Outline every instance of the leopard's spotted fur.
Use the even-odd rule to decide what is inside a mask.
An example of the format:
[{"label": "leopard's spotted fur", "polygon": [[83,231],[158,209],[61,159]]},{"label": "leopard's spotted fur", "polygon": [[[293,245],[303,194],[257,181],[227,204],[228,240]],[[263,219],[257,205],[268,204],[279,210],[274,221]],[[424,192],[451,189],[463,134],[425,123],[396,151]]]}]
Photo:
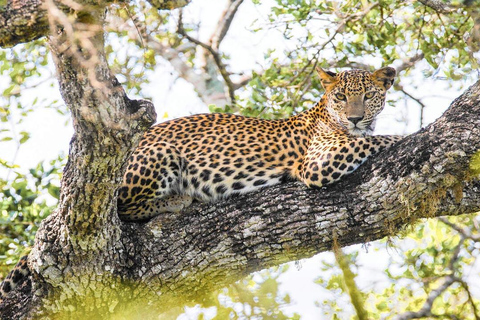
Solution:
[{"label": "leopard's spotted fur", "polygon": [[393,136],[369,136],[375,116],[384,108],[386,90],[393,84],[395,69],[388,67],[372,72],[357,70],[345,71],[337,74],[319,69],[319,74],[326,93],[314,108],[289,118],[280,120],[265,120],[230,114],[202,114],[181,118],[158,124],[146,132],[138,148],[131,157],[118,198],[118,211],[123,220],[145,220],[164,212],[178,212],[191,203],[192,199],[203,201],[213,201],[236,194],[249,192],[279,183],[288,178],[298,179],[310,186],[322,186],[336,181],[353,171],[371,155],[390,145],[400,138]]}]

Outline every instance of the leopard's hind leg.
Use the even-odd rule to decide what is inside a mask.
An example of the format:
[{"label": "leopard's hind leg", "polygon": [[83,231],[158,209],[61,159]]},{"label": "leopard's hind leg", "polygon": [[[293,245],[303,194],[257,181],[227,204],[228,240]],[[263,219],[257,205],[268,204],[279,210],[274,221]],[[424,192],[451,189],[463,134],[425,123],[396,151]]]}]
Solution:
[{"label": "leopard's hind leg", "polygon": [[182,177],[186,171],[184,161],[181,156],[179,151],[172,145],[164,142],[157,142],[140,146],[131,157],[125,174],[123,179],[123,183],[118,193],[118,212],[121,219],[129,221],[140,220],[147,220],[161,213],[168,212],[178,212],[191,204],[192,198],[186,195],[182,195]]}]

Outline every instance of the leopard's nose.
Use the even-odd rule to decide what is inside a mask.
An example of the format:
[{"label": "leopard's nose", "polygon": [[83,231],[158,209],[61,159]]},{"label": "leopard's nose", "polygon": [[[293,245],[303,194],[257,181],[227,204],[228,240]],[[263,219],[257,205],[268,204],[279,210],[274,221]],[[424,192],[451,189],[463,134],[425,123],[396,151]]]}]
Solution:
[{"label": "leopard's nose", "polygon": [[347,118],[349,121],[356,125],[356,124],[362,120],[363,120],[364,117],[351,117]]}]

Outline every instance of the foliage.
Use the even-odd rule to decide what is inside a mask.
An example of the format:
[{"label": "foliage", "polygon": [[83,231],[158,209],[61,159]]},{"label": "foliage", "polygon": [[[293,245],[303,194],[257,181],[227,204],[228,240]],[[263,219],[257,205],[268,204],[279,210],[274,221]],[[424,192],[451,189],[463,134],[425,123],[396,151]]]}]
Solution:
[{"label": "foliage", "polygon": [[[213,298],[210,304],[202,306],[209,307],[198,314],[199,319],[209,318],[221,320],[228,319],[300,319],[299,314],[289,315],[284,314],[281,310],[282,306],[288,305],[290,301],[289,295],[280,293],[279,288],[278,277],[289,269],[287,264],[280,267],[268,269],[249,276],[243,280],[236,283],[213,294]],[[212,308],[215,315],[211,318],[209,314]]]},{"label": "foliage", "polygon": [[[319,96],[319,85],[313,71],[317,65],[327,69],[352,68],[377,68],[383,65],[396,65],[402,71],[412,72],[416,67],[415,63],[424,59],[429,65],[419,64],[425,76],[438,76],[440,70],[448,79],[457,80],[473,76],[480,64],[473,56],[472,48],[457,40],[467,37],[472,32],[474,7],[460,7],[447,15],[442,15],[418,2],[392,1],[384,1],[378,2],[354,0],[340,3],[332,1],[276,0],[268,17],[268,22],[261,20],[257,21],[252,28],[256,31],[271,29],[279,30],[288,44],[282,55],[278,54],[278,49],[266,52],[266,70],[253,74],[253,78],[247,88],[252,92],[241,103],[242,112],[247,115],[267,114],[272,117],[284,116],[296,111],[304,110],[312,100]],[[411,64],[407,58],[412,58]]]},{"label": "foliage", "polygon": [[26,174],[17,171],[18,167],[9,165],[4,161],[0,159],[0,169],[6,169],[14,177],[7,180],[0,179],[0,277],[3,278],[9,272],[12,267],[29,249],[33,244],[35,234],[41,221],[50,214],[55,207],[54,205],[59,196],[59,182],[62,168],[64,164],[63,156],[51,161],[47,165],[40,163]]},{"label": "foliage", "polygon": [[52,108],[63,115],[67,115],[65,107],[52,95],[38,94],[45,87],[55,90],[54,79],[48,65],[48,55],[49,51],[44,40],[37,40],[30,43],[24,44],[8,50],[0,50],[0,78],[7,86],[2,86],[0,100],[0,141],[3,150],[12,150],[11,154],[1,154],[0,160],[0,279],[6,276],[12,267],[29,249],[33,244],[35,233],[42,219],[49,215],[53,209],[59,194],[59,184],[60,176],[64,163],[64,157],[60,155],[53,155],[54,159],[46,163],[40,162],[36,167],[26,170],[16,164],[18,151],[29,142],[31,132],[21,128],[26,118],[36,110],[43,108]]},{"label": "foliage", "polygon": [[[306,109],[317,100],[322,91],[315,73],[316,66],[333,70],[348,68],[377,68],[384,65],[393,65],[402,73],[396,87],[400,92],[393,104],[401,99],[413,99],[422,105],[422,96],[414,97],[404,91],[404,85],[416,86],[415,76],[447,79],[450,85],[460,90],[464,79],[472,79],[479,66],[476,49],[468,39],[473,35],[478,6],[443,2],[452,6],[447,14],[416,2],[386,0],[380,1],[351,0],[344,2],[309,0],[276,0],[272,1],[252,1],[257,11],[268,6],[267,14],[249,26],[251,37],[282,39],[278,41],[264,41],[270,44],[263,57],[244,70],[236,69],[232,53],[237,49],[219,45],[215,50],[224,65],[209,65],[211,57],[193,38],[208,44],[202,22],[186,11],[182,18],[183,29],[190,38],[177,32],[180,21],[180,14],[157,10],[142,1],[110,6],[106,51],[111,68],[129,94],[146,98],[143,91],[153,74],[168,63],[176,75],[188,82],[207,106],[209,96],[222,91],[226,96],[228,84],[219,69],[225,67],[232,82],[245,74],[249,80],[234,89],[235,99],[224,106],[209,105],[212,111],[237,112],[250,116],[269,118],[282,118]],[[431,295],[449,279],[454,280],[434,301],[430,309],[432,316],[471,319],[480,318],[480,301],[472,293],[472,282],[468,274],[479,275],[475,265],[480,242],[477,216],[468,216],[444,220],[427,220],[418,224],[388,251],[389,263],[385,271],[386,280],[382,287],[374,286],[371,290],[361,289],[366,311],[372,319],[391,319],[397,314],[421,309]],[[63,156],[51,155],[54,160],[40,163],[29,171],[19,167],[15,155],[0,161],[0,279],[31,246],[40,221],[54,210],[59,191],[59,181],[64,161]],[[53,108],[63,115],[67,113],[64,106],[52,95],[36,92],[40,86],[54,87],[53,72],[49,69],[48,50],[43,39],[6,50],[0,50],[0,149],[7,143],[14,144],[13,151],[22,148],[32,135],[29,129],[16,130],[35,109]],[[279,288],[278,276],[288,268],[283,266],[276,270],[265,270],[218,292],[205,307],[215,307],[215,319],[284,319],[299,318],[299,315],[288,316],[280,310],[291,301]],[[339,298],[318,302],[324,314],[334,319],[355,318],[341,305],[349,299],[341,269],[324,261],[317,283]],[[356,281],[362,276],[361,254],[356,249],[345,256]],[[374,243],[377,249],[384,244]]]},{"label": "foliage", "polygon": [[[32,112],[37,108],[53,108],[61,114],[66,114],[65,106],[51,96],[45,95],[40,95],[35,90],[40,86],[45,85],[50,88],[54,88],[54,79],[52,71],[48,67],[48,57],[49,51],[45,40],[37,40],[26,44],[19,45],[12,49],[4,50],[0,50],[0,78],[5,87],[2,85],[1,89],[0,104],[0,142],[4,141],[17,140],[14,135],[12,128],[4,128],[4,124],[9,123],[14,126],[22,122],[26,116]],[[29,132],[22,132],[20,137],[18,143],[24,143],[28,138]]]},{"label": "foliage", "polygon": [[[369,319],[392,319],[406,312],[415,312],[425,307],[433,318],[479,319],[480,315],[480,298],[474,294],[480,277],[480,273],[476,264],[476,260],[480,252],[480,238],[479,217],[474,215],[425,220],[416,225],[412,230],[394,244],[387,244],[392,248],[386,256],[389,260],[387,267],[384,271],[385,278],[377,283],[368,290],[362,290],[365,298],[365,306],[369,314]],[[335,268],[333,274],[329,276],[321,276],[315,281],[320,285],[335,294],[336,299],[324,300],[320,304],[325,315],[332,318],[345,319],[350,316],[335,303],[348,295],[340,270]],[[356,271],[362,269],[358,250],[346,255]],[[374,250],[379,250],[386,244],[385,240],[372,243]],[[322,273],[333,269],[333,265],[323,261]],[[428,296],[432,298],[432,305],[427,300]],[[443,289],[443,284],[450,284]],[[360,257],[369,254],[364,252]],[[369,275],[373,280],[375,275]]]}]

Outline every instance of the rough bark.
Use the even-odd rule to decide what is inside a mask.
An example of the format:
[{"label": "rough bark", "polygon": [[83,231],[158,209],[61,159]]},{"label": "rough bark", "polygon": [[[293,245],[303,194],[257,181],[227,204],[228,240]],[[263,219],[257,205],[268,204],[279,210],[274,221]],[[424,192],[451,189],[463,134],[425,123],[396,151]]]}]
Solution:
[{"label": "rough bark", "polygon": [[45,10],[40,9],[43,0],[25,0],[20,3],[17,1],[9,0],[5,7],[0,7],[0,47],[10,47],[19,43],[32,41],[47,34],[49,29],[48,25],[48,21]]},{"label": "rough bark", "polygon": [[[480,211],[480,81],[475,84],[453,103],[441,118],[423,130],[407,137],[395,146],[372,159],[344,181],[323,189],[310,189],[297,182],[291,182],[213,204],[195,204],[182,214],[144,223],[121,223],[116,214],[115,191],[120,182],[124,164],[142,133],[154,119],[153,107],[149,102],[129,100],[108,68],[104,54],[102,31],[97,29],[88,43],[67,39],[68,27],[57,37],[50,40],[63,97],[71,111],[75,129],[68,162],[62,182],[61,198],[56,212],[44,221],[38,232],[34,249],[29,257],[32,289],[26,285],[5,300],[0,307],[0,318],[64,317],[69,319],[102,318],[115,314],[128,318],[130,310],[138,317],[145,311],[156,313],[166,311],[174,305],[199,301],[209,292],[239,279],[248,273],[285,262],[309,257],[332,248],[334,237],[341,246],[371,241],[392,235],[419,218],[470,213]],[[82,13],[82,21],[103,22],[103,9]],[[81,50],[67,50],[75,45]]]},{"label": "rough bark", "polygon": [[[11,47],[17,44],[31,41],[47,35],[49,31],[48,14],[45,6],[46,0],[6,0],[6,6],[0,6],[0,47]],[[74,10],[85,9],[85,6],[103,6],[106,4],[114,2],[125,2],[123,1],[85,1],[69,1],[65,2],[59,1],[55,1],[62,11],[67,12]],[[150,0],[149,3],[156,8],[169,10],[182,7],[188,4],[192,0]],[[73,8],[70,6],[74,4]]]},{"label": "rough bark", "polygon": [[[68,25],[68,21],[57,6],[48,7],[50,27],[55,29],[49,42],[57,69],[61,93],[72,114],[75,133],[70,145],[69,159],[64,173],[59,204],[56,212],[44,220],[38,232],[35,245],[30,255],[33,278],[34,300],[17,304],[11,312],[24,315],[43,316],[77,308],[75,295],[85,296],[92,292],[106,298],[105,293],[100,294],[101,289],[95,286],[97,275],[110,272],[125,261],[125,248],[120,240],[122,232],[116,212],[116,200],[115,191],[122,178],[122,167],[144,132],[155,120],[156,116],[153,105],[147,101],[130,100],[108,68],[104,52],[103,30],[97,26],[103,23],[104,7],[91,7],[77,14],[82,29],[73,31],[75,25]],[[82,301],[86,312],[92,312],[98,305]],[[103,284],[113,285],[119,280],[109,279]],[[58,307],[58,301],[66,301],[64,305]],[[67,22],[57,29],[56,24]],[[8,314],[5,318],[18,318]],[[77,277],[82,274],[88,276]]]}]

